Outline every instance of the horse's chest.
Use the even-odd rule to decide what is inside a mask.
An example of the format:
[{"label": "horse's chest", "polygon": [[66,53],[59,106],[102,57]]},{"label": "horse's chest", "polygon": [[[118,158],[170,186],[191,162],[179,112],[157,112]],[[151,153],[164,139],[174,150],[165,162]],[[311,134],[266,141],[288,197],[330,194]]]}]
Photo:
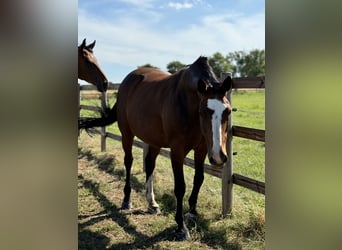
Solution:
[{"label": "horse's chest", "polygon": [[188,141],[200,140],[201,136],[202,136],[200,130],[199,122],[199,118],[195,115],[187,113],[183,113],[179,112],[181,113],[173,113],[172,117],[168,119],[164,119],[169,121],[165,123],[165,133],[172,139],[183,138]]}]

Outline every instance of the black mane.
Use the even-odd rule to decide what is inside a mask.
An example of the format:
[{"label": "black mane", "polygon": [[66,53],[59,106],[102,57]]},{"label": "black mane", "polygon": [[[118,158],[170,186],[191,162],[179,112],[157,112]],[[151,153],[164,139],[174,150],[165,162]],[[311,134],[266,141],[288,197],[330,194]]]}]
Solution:
[{"label": "black mane", "polygon": [[203,56],[201,56],[189,67],[192,69],[197,73],[198,73],[200,78],[204,80],[213,85],[219,84],[219,82],[209,63],[208,58]]}]

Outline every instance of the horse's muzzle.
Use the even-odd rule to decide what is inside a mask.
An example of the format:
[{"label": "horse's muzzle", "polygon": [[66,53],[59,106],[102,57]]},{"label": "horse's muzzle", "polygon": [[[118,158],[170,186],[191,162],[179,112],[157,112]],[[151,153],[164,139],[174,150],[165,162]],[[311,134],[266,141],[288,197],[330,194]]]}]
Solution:
[{"label": "horse's muzzle", "polygon": [[213,155],[209,157],[209,161],[211,165],[218,166],[222,166],[226,161],[227,163],[227,157],[221,150],[219,154],[219,155],[215,157],[213,153]]}]

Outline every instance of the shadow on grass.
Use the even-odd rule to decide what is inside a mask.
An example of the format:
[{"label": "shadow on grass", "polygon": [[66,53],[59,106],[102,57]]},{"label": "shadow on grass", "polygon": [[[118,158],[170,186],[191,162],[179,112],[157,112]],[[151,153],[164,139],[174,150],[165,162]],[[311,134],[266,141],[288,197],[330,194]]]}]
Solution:
[{"label": "shadow on grass", "polygon": [[[172,236],[175,229],[174,227],[168,228],[156,235],[152,237],[146,235],[137,231],[135,226],[131,225],[125,214],[123,214],[117,206],[109,201],[99,190],[99,185],[89,180],[84,179],[82,175],[79,175],[78,178],[84,188],[88,189],[99,203],[100,203],[105,210],[97,214],[98,216],[78,225],[78,240],[80,249],[101,249],[133,249],[151,247],[156,243],[163,240],[173,240]],[[85,228],[106,219],[109,219],[116,223],[128,234],[132,235],[135,240],[132,244],[122,243],[118,243],[108,247],[110,241],[108,237],[100,233],[90,231]]]},{"label": "shadow on grass", "polygon": [[[213,223],[215,223],[215,220],[221,220],[220,218],[216,218],[214,221],[211,219],[206,219],[201,216],[200,215],[197,221],[187,220],[187,225],[192,235],[197,236],[200,242],[209,246],[215,249],[217,248],[237,250],[242,249],[242,242],[250,240],[256,242],[260,242],[261,245],[265,240],[265,235],[263,226],[259,222],[255,222],[253,218],[246,224],[242,223],[234,223],[224,224],[219,227],[212,227]],[[228,234],[237,236],[234,240],[228,240]]]},{"label": "shadow on grass", "polygon": [[199,225],[200,230],[204,232],[204,236],[199,240],[203,243],[214,248],[218,247],[223,249],[238,250],[242,249],[241,245],[237,240],[232,242],[228,241],[227,236],[227,228],[214,228],[216,229],[209,228],[209,224],[213,222],[211,221],[202,219],[203,222]]},{"label": "shadow on grass", "polygon": [[[103,194],[99,190],[99,184],[86,179],[81,175],[79,175],[79,182],[84,188],[88,189],[91,193],[104,209],[104,210],[94,215],[88,216],[79,216],[79,219],[84,220],[91,216],[89,220],[78,224],[79,249],[143,249],[151,247],[155,248],[155,244],[162,241],[174,241],[175,226],[167,228],[152,237],[137,231],[135,226],[130,223],[127,217],[127,214],[114,204]],[[203,244],[213,248],[232,249],[234,250],[241,249],[241,245],[237,242],[228,242],[226,234],[227,228],[210,229],[211,220],[207,220],[200,218],[196,228],[189,227],[192,233],[201,235],[198,240]],[[120,243],[109,245],[111,240],[100,232],[91,232],[86,228],[90,226],[107,219],[111,220],[119,225],[125,233],[131,235],[135,242],[130,243]],[[94,161],[98,167],[98,169],[119,179],[126,177],[124,169],[116,169],[115,158],[106,156],[100,158],[94,155],[88,150],[78,149],[79,158],[85,158],[90,161]],[[173,191],[165,193],[160,193],[156,194],[156,198],[160,205],[164,215],[170,214],[174,214],[176,210],[176,203]],[[131,179],[132,188],[139,192],[145,191],[145,185],[139,181],[136,177],[132,176]],[[140,210],[127,213],[130,214],[143,214],[146,212]]]},{"label": "shadow on grass", "polygon": [[165,192],[164,194],[160,195],[159,192],[155,196],[156,201],[159,203],[160,207],[161,210],[164,215],[172,214],[175,213],[176,209],[176,198],[173,192],[171,191],[167,193]]},{"label": "shadow on grass", "polygon": [[[98,168],[100,170],[106,173],[116,177],[120,180],[121,180],[126,177],[125,176],[125,170],[123,169],[117,169],[117,167],[115,163],[115,156],[107,156],[109,155],[99,156],[99,157],[95,155],[89,150],[85,150],[79,147],[78,150],[78,159],[84,158],[88,161],[94,161]],[[139,193],[144,192],[145,188],[145,184],[141,182],[133,175],[131,175],[131,186],[135,191]]]},{"label": "shadow on grass", "polygon": [[88,230],[83,229],[83,230],[78,229],[78,248],[79,250],[98,249],[106,249],[106,248],[110,241],[111,240],[107,237],[98,233],[95,233]]},{"label": "shadow on grass", "polygon": [[93,154],[90,150],[83,150],[82,148],[78,147],[78,159],[85,158],[86,158],[87,161],[91,161],[95,159],[94,155]]}]

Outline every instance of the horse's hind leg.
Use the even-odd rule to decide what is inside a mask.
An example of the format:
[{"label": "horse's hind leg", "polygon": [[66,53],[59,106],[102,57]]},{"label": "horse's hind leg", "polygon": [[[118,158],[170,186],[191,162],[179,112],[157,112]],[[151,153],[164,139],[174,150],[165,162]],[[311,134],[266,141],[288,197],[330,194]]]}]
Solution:
[{"label": "horse's hind leg", "polygon": [[148,210],[150,213],[154,213],[159,214],[160,212],[159,206],[156,202],[154,197],[153,186],[153,173],[155,166],[155,162],[156,158],[159,154],[160,148],[157,148],[150,145],[145,145],[145,150],[146,154],[144,157],[144,167],[146,174],[146,198],[148,202]]},{"label": "horse's hind leg", "polygon": [[124,198],[122,204],[122,209],[130,209],[131,207],[130,199],[131,189],[130,181],[131,173],[131,169],[133,161],[132,149],[132,145],[134,136],[129,133],[127,134],[122,133],[122,144],[125,155],[124,158],[124,163],[126,171],[126,179],[124,189]]}]

